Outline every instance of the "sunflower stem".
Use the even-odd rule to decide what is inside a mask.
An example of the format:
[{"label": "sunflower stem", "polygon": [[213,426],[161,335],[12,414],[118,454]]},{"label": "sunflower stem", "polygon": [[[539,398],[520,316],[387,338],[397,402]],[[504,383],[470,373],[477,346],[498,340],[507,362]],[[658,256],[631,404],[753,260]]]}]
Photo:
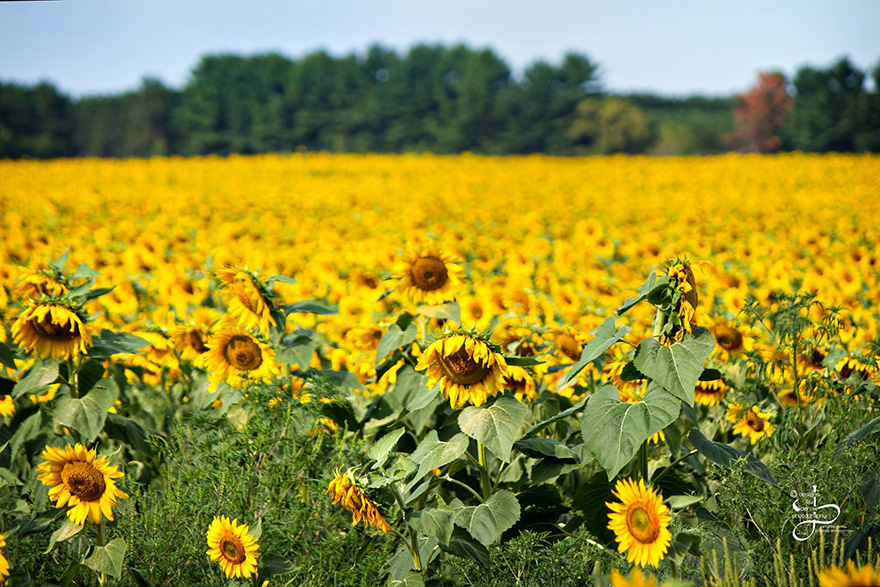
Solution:
[{"label": "sunflower stem", "polygon": [[472,488],[466,484],[458,480],[451,477],[447,474],[442,477],[443,480],[453,483],[462,487],[467,490],[472,494],[482,503],[484,502],[483,497],[476,491]]},{"label": "sunflower stem", "polygon": [[487,460],[485,446],[479,441],[477,441],[478,449],[478,460],[481,476],[481,482],[484,500],[488,500],[491,495],[492,491],[491,481],[487,466]]},{"label": "sunflower stem", "polygon": [[665,325],[666,317],[664,313],[658,308],[655,316],[653,332],[653,337],[656,338],[660,335]]},{"label": "sunflower stem", "polygon": [[102,547],[106,545],[105,527],[105,523],[103,518],[99,524],[98,523],[97,530],[97,544]]},{"label": "sunflower stem", "polygon": [[78,374],[74,356],[67,359],[68,377],[68,382],[72,398],[79,398],[78,379]]}]

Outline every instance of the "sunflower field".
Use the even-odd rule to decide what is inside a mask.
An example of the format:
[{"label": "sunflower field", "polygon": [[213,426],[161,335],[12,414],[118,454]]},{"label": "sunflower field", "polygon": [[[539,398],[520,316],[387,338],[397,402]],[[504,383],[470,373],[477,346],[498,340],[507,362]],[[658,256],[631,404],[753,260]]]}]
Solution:
[{"label": "sunflower field", "polygon": [[13,585],[711,585],[880,585],[880,390],[880,225],[880,157],[863,155],[792,155],[654,159],[622,156],[585,158],[382,155],[301,155],[0,162],[0,581]]}]

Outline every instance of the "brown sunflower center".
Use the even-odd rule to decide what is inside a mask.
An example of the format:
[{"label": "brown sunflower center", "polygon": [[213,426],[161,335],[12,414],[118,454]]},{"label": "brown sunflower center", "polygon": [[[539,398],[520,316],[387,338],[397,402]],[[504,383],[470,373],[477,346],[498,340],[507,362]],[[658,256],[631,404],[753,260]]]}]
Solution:
[{"label": "brown sunflower center", "polygon": [[659,536],[660,532],[660,525],[658,517],[650,508],[646,508],[643,504],[637,503],[630,507],[627,513],[627,527],[634,538],[639,542],[643,544],[651,544],[655,542]]},{"label": "brown sunflower center", "polygon": [[703,395],[708,396],[714,396],[723,395],[724,389],[721,385],[714,384],[713,382],[701,382],[697,384],[696,390]]},{"label": "brown sunflower center", "polygon": [[233,335],[224,347],[223,353],[225,358],[230,365],[240,370],[246,371],[250,371],[258,368],[262,365],[263,359],[261,350],[258,344],[248,337],[244,335]]},{"label": "brown sunflower center", "polygon": [[246,552],[243,544],[237,536],[233,535],[226,535],[220,541],[219,548],[224,557],[233,564],[239,564],[244,562],[246,558]]},{"label": "brown sunflower center", "polygon": [[448,272],[446,266],[443,261],[434,257],[420,257],[412,264],[411,271],[411,278],[414,285],[420,289],[426,291],[433,291],[441,288],[448,282]]},{"label": "brown sunflower center", "polygon": [[746,415],[746,422],[749,427],[756,432],[763,432],[765,427],[764,420],[757,416],[754,412],[750,410]]},{"label": "brown sunflower center", "polygon": [[198,353],[200,354],[204,353],[207,349],[205,345],[200,332],[196,331],[189,331],[188,338],[189,346]]},{"label": "brown sunflower center", "polygon": [[66,463],[61,472],[61,478],[71,494],[86,502],[98,501],[104,495],[106,488],[106,482],[103,473],[89,463],[80,461]]},{"label": "brown sunflower center", "polygon": [[743,347],[743,336],[737,329],[722,325],[717,327],[715,335],[717,343],[724,349],[727,351],[740,351]]},{"label": "brown sunflower center", "polygon": [[464,346],[453,354],[446,356],[438,354],[438,362],[443,372],[447,379],[456,384],[463,385],[472,385],[482,381],[491,373],[491,368],[473,359]]},{"label": "brown sunflower center", "polygon": [[526,389],[527,385],[527,380],[510,377],[505,377],[503,380],[503,385],[504,389],[516,392],[521,391]]},{"label": "brown sunflower center", "polygon": [[581,353],[580,345],[578,343],[572,335],[567,333],[562,333],[557,336],[556,341],[558,347],[563,354],[570,359],[576,361],[580,359]]},{"label": "brown sunflower center", "polygon": [[40,338],[63,341],[76,339],[79,335],[79,331],[75,322],[70,321],[66,324],[57,324],[52,321],[51,315],[47,315],[39,320],[32,320],[28,322]]}]

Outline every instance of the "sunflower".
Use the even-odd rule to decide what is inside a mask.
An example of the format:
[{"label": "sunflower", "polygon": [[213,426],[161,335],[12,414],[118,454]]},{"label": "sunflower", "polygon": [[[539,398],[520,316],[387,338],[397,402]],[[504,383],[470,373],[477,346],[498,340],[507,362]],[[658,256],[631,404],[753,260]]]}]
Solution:
[{"label": "sunflower", "polygon": [[647,487],[642,479],[637,483],[631,480],[617,480],[613,494],[620,502],[605,503],[610,510],[608,528],[614,532],[620,554],[627,550],[627,561],[642,567],[649,565],[656,567],[665,556],[671,541],[671,534],[668,528],[671,519],[668,506],[663,505],[663,497],[652,488]]},{"label": "sunflower", "polygon": [[6,543],[4,534],[0,533],[0,584],[6,581],[10,574],[9,569],[9,562],[5,555],[5,551]]},{"label": "sunflower", "polygon": [[494,396],[504,389],[503,379],[510,374],[504,357],[493,350],[487,342],[467,334],[453,334],[432,343],[420,357],[415,370],[425,370],[429,377],[428,388],[439,384],[442,393],[455,410],[469,403],[479,406],[486,402],[488,396]]},{"label": "sunflower", "polygon": [[710,381],[698,381],[695,390],[695,402],[707,406],[713,406],[718,404],[724,397],[726,393],[726,388],[722,379]]},{"label": "sunflower", "polygon": [[577,338],[570,328],[561,328],[555,334],[554,341],[559,351],[568,359],[572,361],[578,361],[581,357],[583,345]]},{"label": "sunflower", "polygon": [[260,555],[256,538],[249,533],[249,527],[245,525],[239,525],[236,519],[231,520],[226,516],[215,516],[207,532],[207,541],[210,548],[206,553],[212,561],[218,562],[228,578],[249,578],[257,572],[257,559]]},{"label": "sunflower", "polygon": [[516,399],[521,402],[536,399],[538,396],[534,379],[530,373],[524,368],[519,366],[507,365],[508,375],[502,378],[502,388],[513,392]]},{"label": "sunflower", "polygon": [[204,365],[210,374],[210,391],[215,391],[220,382],[224,382],[233,387],[242,387],[246,379],[269,380],[280,374],[280,367],[275,363],[275,351],[246,330],[236,328],[222,331],[213,336],[207,343],[208,350],[205,356]]},{"label": "sunflower", "polygon": [[403,261],[395,265],[394,272],[398,282],[397,286],[405,297],[409,298],[412,302],[438,305],[454,299],[461,283],[464,271],[459,264],[460,259],[435,242],[421,247],[411,247],[405,255]]},{"label": "sunflower", "polygon": [[87,518],[95,523],[100,523],[102,515],[112,522],[113,518],[112,506],[116,504],[118,498],[128,498],[127,494],[117,488],[115,480],[125,476],[115,465],[110,465],[107,457],[97,457],[96,451],[78,443],[74,446],[66,445],[63,449],[49,446],[44,449],[42,456],[44,460],[36,469],[42,474],[37,477],[44,485],[49,486],[49,498],[57,502],[56,507],[73,506],[67,513],[68,518],[77,525],[82,525]]},{"label": "sunflower", "polygon": [[18,317],[12,327],[13,340],[28,353],[36,353],[39,358],[69,359],[80,353],[85,353],[92,342],[92,335],[80,310],[68,302],[55,298],[51,298],[38,302],[30,302]]},{"label": "sunflower", "polygon": [[14,289],[15,293],[21,297],[26,298],[38,298],[42,296],[61,296],[65,294],[69,291],[69,287],[64,278],[48,270],[39,270],[33,271],[27,270],[20,274]]},{"label": "sunflower", "polygon": [[386,534],[392,529],[379,511],[375,503],[369,498],[364,493],[352,480],[349,473],[340,473],[337,469],[335,478],[331,481],[325,494],[331,493],[334,499],[333,504],[338,503],[352,512],[353,516],[353,526],[355,526],[363,519],[366,526],[372,525]]},{"label": "sunflower", "polygon": [[775,429],[769,422],[772,414],[759,411],[755,406],[747,408],[733,401],[728,407],[726,417],[729,422],[734,423],[733,431],[742,436],[750,439],[751,444],[755,444],[759,440],[764,437],[768,437],[772,435]]},{"label": "sunflower", "polygon": [[611,587],[657,587],[657,582],[655,577],[649,575],[644,577],[639,568],[633,568],[629,581],[618,569],[613,570],[610,576]]},{"label": "sunflower", "polygon": [[876,374],[876,370],[869,365],[861,362],[851,357],[845,357],[838,362],[837,367],[838,372],[841,378],[846,379],[855,374],[865,381],[870,381]]},{"label": "sunflower", "polygon": [[858,568],[852,560],[847,562],[847,570],[845,571],[836,566],[826,567],[819,575],[819,583],[820,587],[865,587],[880,586],[880,568],[875,570],[871,564],[867,564]]},{"label": "sunflower", "polygon": [[229,314],[237,319],[239,325],[248,329],[256,329],[265,334],[271,326],[276,326],[276,322],[272,315],[272,306],[265,289],[256,277],[251,273],[245,270],[237,270],[233,268],[226,268],[216,272],[216,276],[222,281],[219,287],[220,294],[227,307]]},{"label": "sunflower", "polygon": [[10,417],[14,415],[16,410],[14,401],[11,395],[0,390],[0,417]]},{"label": "sunflower", "polygon": [[207,349],[206,342],[210,336],[211,326],[218,320],[219,315],[215,310],[208,308],[199,308],[191,312],[186,321],[171,328],[169,334],[174,345],[183,360],[193,362],[197,368]]},{"label": "sunflower", "polygon": [[718,319],[709,328],[716,342],[715,354],[721,362],[729,362],[734,358],[739,356],[744,352],[753,350],[752,339],[748,331],[722,319]]},{"label": "sunflower", "polygon": [[671,263],[667,271],[667,276],[670,286],[680,294],[680,299],[675,311],[678,321],[678,325],[675,330],[665,335],[664,342],[668,344],[678,341],[686,334],[692,334],[692,326],[696,321],[696,311],[698,300],[695,277],[688,261],[677,260]]}]

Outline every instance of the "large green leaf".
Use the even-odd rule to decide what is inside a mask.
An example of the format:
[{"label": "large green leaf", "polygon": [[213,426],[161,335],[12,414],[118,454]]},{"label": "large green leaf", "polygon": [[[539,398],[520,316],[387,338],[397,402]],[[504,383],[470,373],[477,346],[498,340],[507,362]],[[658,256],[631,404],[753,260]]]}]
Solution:
[{"label": "large green leaf", "polygon": [[387,434],[373,444],[369,450],[369,457],[377,461],[372,468],[377,468],[383,466],[389,455],[394,448],[401,437],[406,432],[405,428],[400,428]]},{"label": "large green leaf", "polygon": [[458,418],[459,426],[464,433],[480,442],[497,457],[505,462],[510,462],[511,449],[525,421],[527,410],[526,406],[512,397],[505,396],[497,399],[492,405],[477,407],[470,406],[463,409]]},{"label": "large green leaf", "polygon": [[105,358],[115,354],[137,353],[139,349],[150,346],[150,342],[144,339],[128,333],[110,331],[105,329],[92,339],[93,345],[89,350],[89,357]]},{"label": "large green leaf", "polygon": [[419,464],[418,472],[410,484],[412,486],[425,475],[434,469],[450,463],[463,455],[467,449],[470,439],[464,434],[460,433],[455,435],[447,442],[440,441],[436,430],[431,430],[419,444],[409,458]]},{"label": "large green leaf", "polygon": [[779,486],[767,467],[755,457],[742,451],[724,444],[713,442],[706,438],[698,428],[693,428],[689,434],[688,438],[692,445],[704,456],[711,461],[726,468],[731,468],[733,464],[741,459],[745,459],[745,471],[775,487]]},{"label": "large green leaf", "polygon": [[488,570],[491,566],[489,553],[487,548],[469,536],[466,532],[461,529],[456,529],[448,545],[443,546],[443,550],[448,553],[457,556],[470,560],[481,566],[483,569]]},{"label": "large green leaf", "polygon": [[68,519],[66,519],[58,529],[51,535],[49,545],[44,554],[48,554],[58,542],[62,542],[76,535],[83,530],[84,527],[76,524]]},{"label": "large green leaf", "polygon": [[626,299],[616,312],[620,316],[643,300],[649,297],[652,292],[662,289],[668,284],[668,278],[664,275],[659,276],[653,271],[647,281],[640,286],[635,297]]},{"label": "large green leaf", "polygon": [[437,504],[433,507],[414,512],[408,519],[408,523],[415,529],[422,534],[437,538],[441,544],[448,544],[454,529],[455,513],[446,504],[441,498],[437,497]]},{"label": "large green leaf", "polygon": [[836,447],[832,456],[836,457],[841,450],[845,447],[853,444],[869,436],[875,432],[880,431],[880,416],[872,420],[862,427],[852,433]]},{"label": "large green leaf", "polygon": [[[401,545],[392,557],[390,557],[384,565],[389,574],[389,585],[393,582],[398,585],[406,585],[406,582],[414,569],[414,562],[410,551],[406,545]],[[434,548],[438,546],[438,541],[435,537],[429,536],[417,536],[420,559],[423,563],[427,562]]]},{"label": "large green leaf", "polygon": [[578,458],[576,454],[567,446],[558,440],[543,438],[532,438],[515,441],[514,446],[524,454],[530,457],[538,459],[542,459],[547,456],[566,461],[577,462]]},{"label": "large green leaf", "polygon": [[53,411],[53,417],[57,423],[75,430],[80,433],[82,440],[87,443],[91,443],[102,431],[107,417],[109,408],[113,406],[118,396],[118,389],[98,385],[94,387],[90,392],[81,398],[74,398],[65,396],[58,400]]},{"label": "large green leaf", "polygon": [[485,503],[475,506],[463,506],[459,500],[454,500],[452,508],[456,511],[455,524],[467,530],[476,540],[485,546],[489,546],[498,540],[504,532],[513,526],[520,519],[520,506],[515,496],[506,490],[501,490],[494,493]]},{"label": "large green leaf", "polygon": [[112,540],[105,546],[95,546],[92,553],[84,562],[86,566],[100,573],[105,573],[117,578],[121,577],[124,558],[127,548],[126,541],[122,538],[117,538]]},{"label": "large green leaf", "polygon": [[38,361],[31,369],[14,387],[12,391],[13,398],[17,398],[27,393],[35,393],[44,388],[53,382],[58,378],[59,370],[59,361],[51,360],[53,361]]},{"label": "large green leaf", "polygon": [[633,404],[620,402],[618,390],[611,384],[604,386],[590,398],[581,420],[581,430],[585,445],[595,456],[608,475],[609,480],[614,478],[617,474],[634,456],[642,444],[651,436],[666,427],[678,417],[680,410],[680,401],[655,384],[650,385],[643,401]]},{"label": "large green leaf", "polygon": [[584,347],[581,357],[560,379],[557,385],[557,391],[567,387],[575,381],[580,372],[591,362],[599,358],[610,348],[625,337],[630,331],[629,327],[625,326],[615,329],[615,319],[611,317],[604,321],[594,333],[593,339]]},{"label": "large green leaf", "polygon": [[398,319],[396,323],[392,324],[382,337],[378,345],[376,355],[376,364],[381,363],[384,358],[395,349],[411,344],[418,337],[418,326],[411,315],[407,314],[403,314]]},{"label": "large green leaf", "polygon": [[695,327],[693,335],[686,336],[683,340],[668,347],[660,344],[656,339],[650,338],[642,341],[634,359],[634,366],[643,374],[658,383],[675,396],[693,406],[694,402],[694,389],[703,371],[704,363],[715,347],[715,342],[711,333],[705,328]]}]

